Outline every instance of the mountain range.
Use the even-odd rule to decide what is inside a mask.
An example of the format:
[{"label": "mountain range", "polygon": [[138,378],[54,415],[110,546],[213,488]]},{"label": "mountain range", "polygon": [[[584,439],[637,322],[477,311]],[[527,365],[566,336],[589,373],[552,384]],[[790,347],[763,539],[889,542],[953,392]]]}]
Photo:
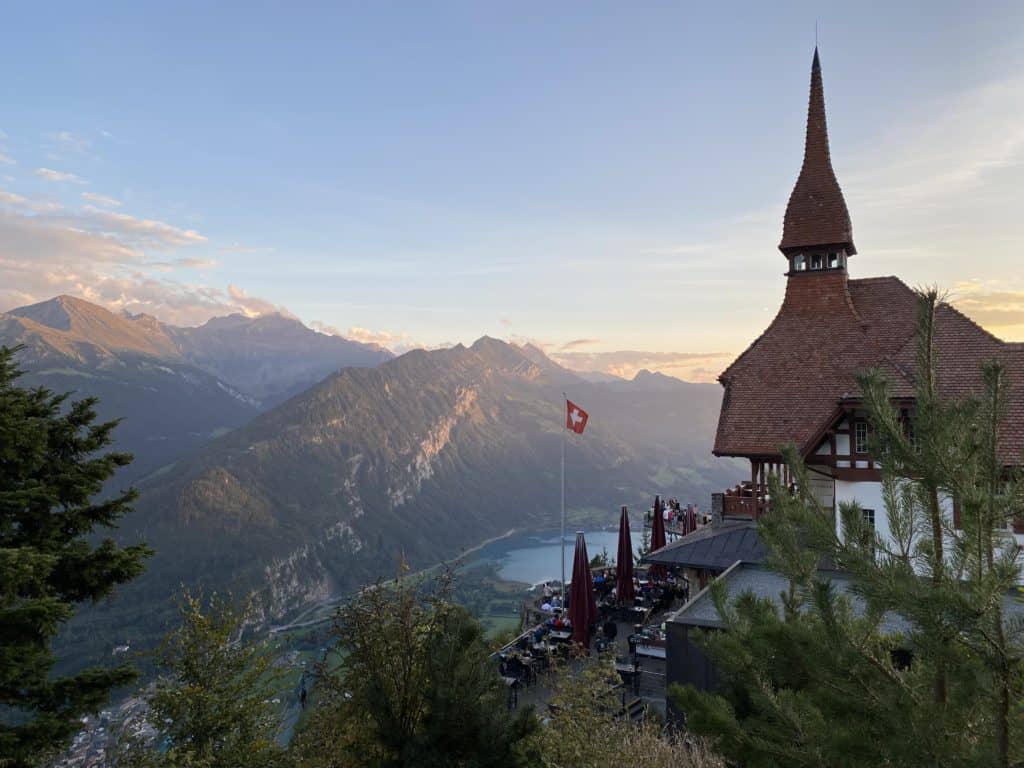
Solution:
[{"label": "mountain range", "polygon": [[376,364],[394,356],[385,349],[315,332],[294,319],[275,314],[250,319],[239,315],[216,318],[195,329],[166,325],[150,315],[119,315],[79,298],[62,296],[0,314],[0,344],[25,346],[18,356],[27,384],[99,398],[99,417],[125,419],[117,431],[117,447],[132,452],[137,458],[118,480],[131,483],[163,469],[212,438],[248,422],[260,412],[305,389],[342,367]]},{"label": "mountain range", "polygon": [[656,492],[702,501],[734,480],[733,465],[711,458],[709,448],[720,395],[716,387],[643,377],[611,386],[586,382],[547,359],[539,361],[513,345],[484,337],[470,347],[411,352],[373,368],[348,368],[225,435],[144,484],[136,513],[120,526],[121,541],[147,540],[157,550],[146,575],[122,590],[110,604],[83,617],[75,626],[76,639],[100,654],[113,637],[136,646],[150,644],[165,629],[171,592],[184,583],[259,595],[266,622],[280,622],[328,598],[349,594],[370,581],[395,575],[402,560],[414,568],[428,566],[511,529],[553,528],[558,518],[560,445],[564,430],[563,390],[591,410],[587,432],[567,445],[567,495],[572,509],[614,512],[621,503],[645,509]]},{"label": "mountain range", "polygon": [[[688,383],[644,370],[632,380],[581,376],[556,364],[537,347],[515,345],[484,337],[468,347],[412,351],[396,358],[380,349],[319,334],[284,316],[217,318],[196,329],[174,328],[146,315],[116,315],[79,299],[61,297],[0,315],[0,343],[25,343],[19,358],[30,382],[101,397],[101,415],[126,417],[117,431],[120,445],[136,452],[135,473],[115,477],[118,487],[140,479],[141,498],[115,534],[122,542],[146,541],[157,550],[144,576],[121,589],[109,603],[80,612],[61,642],[78,663],[106,657],[114,643],[146,648],[163,632],[174,614],[170,596],[184,584],[238,594],[256,593],[264,623],[279,623],[329,598],[343,596],[380,577],[393,577],[402,561],[415,568],[431,565],[510,529],[551,528],[557,524],[560,492],[559,456],[565,438],[568,506],[577,512],[612,517],[621,503],[645,510],[656,492],[706,504],[710,493],[735,481],[735,466],[710,454],[721,395],[718,385]],[[589,411],[591,418],[584,436],[565,436],[563,392]]]}]

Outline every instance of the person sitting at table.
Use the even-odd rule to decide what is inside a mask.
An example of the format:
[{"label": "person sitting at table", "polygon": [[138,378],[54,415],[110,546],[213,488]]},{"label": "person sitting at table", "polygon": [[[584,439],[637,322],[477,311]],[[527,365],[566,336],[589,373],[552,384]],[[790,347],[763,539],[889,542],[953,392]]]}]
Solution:
[{"label": "person sitting at table", "polygon": [[610,640],[614,640],[617,635],[617,626],[616,622],[609,620],[603,625],[602,630],[604,636]]}]

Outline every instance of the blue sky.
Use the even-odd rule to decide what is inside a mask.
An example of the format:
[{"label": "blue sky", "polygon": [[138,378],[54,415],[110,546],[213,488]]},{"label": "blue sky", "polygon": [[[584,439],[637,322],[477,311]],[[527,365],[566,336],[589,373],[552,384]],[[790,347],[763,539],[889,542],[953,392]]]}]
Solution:
[{"label": "blue sky", "polygon": [[859,253],[850,263],[853,276],[897,274],[911,284],[940,283],[968,313],[1007,338],[1024,338],[1024,220],[1024,5],[941,3],[688,4],[684,3],[375,3],[18,4],[7,9],[0,39],[0,99],[0,310],[65,292],[176,322],[195,323],[226,311],[284,309],[312,325],[399,348],[471,341],[482,334],[538,342],[568,365],[630,373],[643,365],[692,378],[712,378],[768,323],[782,298],[784,262],[777,250],[782,211],[800,165],[810,61],[818,24],[834,165],[850,206]]}]

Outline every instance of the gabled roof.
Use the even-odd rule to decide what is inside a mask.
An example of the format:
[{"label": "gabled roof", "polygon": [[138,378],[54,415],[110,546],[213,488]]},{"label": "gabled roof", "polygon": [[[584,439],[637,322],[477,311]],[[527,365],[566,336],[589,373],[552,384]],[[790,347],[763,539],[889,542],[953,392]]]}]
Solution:
[{"label": "gabled roof", "polygon": [[805,247],[830,245],[844,247],[848,254],[856,254],[852,233],[852,225],[843,195],[831,164],[821,70],[818,52],[815,47],[812,67],[803,165],[789,200],[785,214],[783,236],[779,248],[786,254]]},{"label": "gabled roof", "polygon": [[715,570],[724,570],[737,561],[760,563],[765,559],[766,549],[758,533],[756,523],[748,520],[727,520],[716,526],[706,526],[660,549],[645,556],[641,561],[645,563]]},{"label": "gabled roof", "polygon": [[[748,594],[773,603],[782,612],[781,598],[791,587],[788,577],[761,566],[738,562],[716,578],[715,582],[722,583],[727,603],[731,605],[742,595]],[[720,629],[725,627],[725,623],[718,612],[710,585],[691,598],[689,602],[666,619],[666,623],[698,627]],[[819,569],[816,576],[817,581],[829,583],[837,594],[849,600],[854,616],[863,616],[868,608],[852,580],[845,572],[829,569]],[[879,627],[882,634],[899,634],[908,639],[914,628],[912,622],[900,614],[890,611],[883,615]],[[1003,596],[1003,608],[1008,622],[1019,622],[1024,615],[1024,606],[1014,589]]]},{"label": "gabled roof", "polygon": [[[719,377],[725,389],[714,451],[717,455],[777,457],[781,445],[791,441],[806,452],[815,448],[809,444],[832,417],[841,398],[858,398],[859,392],[854,376],[859,371],[877,366],[891,382],[893,396],[912,397],[916,366],[916,294],[896,277],[847,280],[844,271],[832,275],[794,276],[789,279],[784,304],[768,329]],[[1002,437],[1002,455],[1007,464],[1018,464],[1024,449],[1024,345],[1004,343],[946,303],[937,312],[935,341],[939,392],[951,399],[982,391],[981,364],[996,357],[1007,365],[1013,391]]]}]

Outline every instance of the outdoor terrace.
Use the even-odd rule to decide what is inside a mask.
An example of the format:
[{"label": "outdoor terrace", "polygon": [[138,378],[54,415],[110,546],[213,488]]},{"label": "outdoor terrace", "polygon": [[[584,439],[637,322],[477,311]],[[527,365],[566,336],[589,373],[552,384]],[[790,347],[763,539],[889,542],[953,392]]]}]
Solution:
[{"label": "outdoor terrace", "polygon": [[[637,718],[650,711],[665,715],[666,638],[662,627],[666,618],[685,603],[689,591],[685,582],[675,580],[651,583],[643,573],[637,581],[638,599],[628,606],[617,606],[607,596],[599,602],[600,618],[586,654],[582,656],[574,655],[571,643],[571,628],[560,628],[555,623],[561,613],[541,611],[536,605],[530,609],[531,626],[496,654],[501,675],[509,687],[509,708],[530,704],[543,711],[548,705],[552,695],[551,668],[560,663],[569,663],[571,669],[577,670],[603,656],[612,656],[621,681],[616,689],[622,696],[622,715]],[[596,569],[608,573],[606,584],[615,582],[610,569]]]}]

